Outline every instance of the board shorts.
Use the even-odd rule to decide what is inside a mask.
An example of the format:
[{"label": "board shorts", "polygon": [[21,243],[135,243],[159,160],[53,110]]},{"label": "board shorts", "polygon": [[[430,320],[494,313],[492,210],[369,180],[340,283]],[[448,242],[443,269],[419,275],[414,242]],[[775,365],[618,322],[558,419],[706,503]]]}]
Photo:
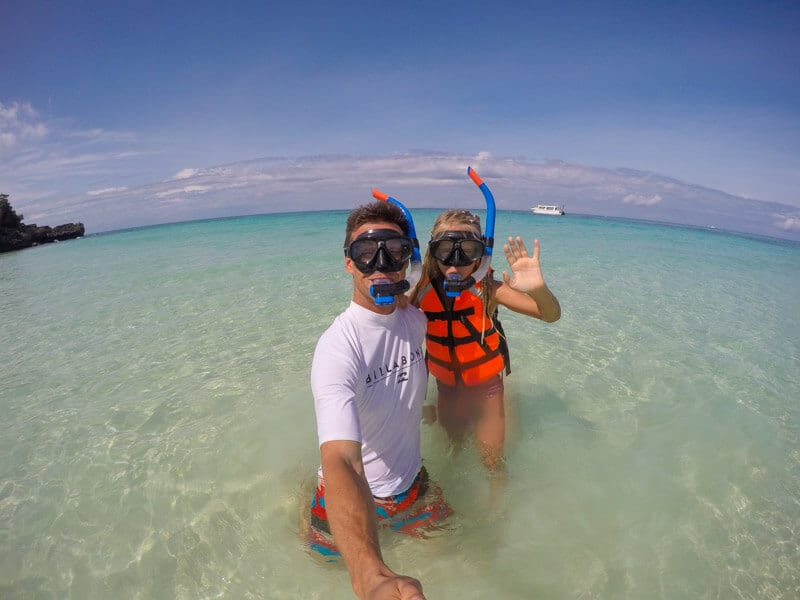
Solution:
[{"label": "board shorts", "polygon": [[[437,527],[439,522],[451,515],[453,511],[444,500],[441,487],[429,481],[427,470],[423,466],[411,486],[405,492],[385,498],[373,497],[379,525],[386,527],[398,532],[421,538],[426,537],[427,533]],[[325,493],[324,482],[320,479],[311,503],[311,524],[308,541],[310,548],[330,560],[336,560],[340,554],[333,541],[325,507]]]}]

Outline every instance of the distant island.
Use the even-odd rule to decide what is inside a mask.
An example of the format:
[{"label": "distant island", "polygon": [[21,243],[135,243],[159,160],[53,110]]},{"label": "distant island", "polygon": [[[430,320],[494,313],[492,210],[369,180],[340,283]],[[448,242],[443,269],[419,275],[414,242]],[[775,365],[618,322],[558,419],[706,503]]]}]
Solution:
[{"label": "distant island", "polygon": [[0,194],[0,253],[18,250],[46,243],[61,241],[82,237],[85,231],[83,223],[68,223],[53,227],[47,226],[27,225],[23,224],[23,215],[18,215],[10,205],[8,194]]}]

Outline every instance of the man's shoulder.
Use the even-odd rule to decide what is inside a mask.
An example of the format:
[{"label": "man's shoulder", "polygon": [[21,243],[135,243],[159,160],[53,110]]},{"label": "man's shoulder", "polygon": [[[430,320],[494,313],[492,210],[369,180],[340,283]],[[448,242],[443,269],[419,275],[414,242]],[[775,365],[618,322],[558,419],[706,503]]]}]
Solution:
[{"label": "man's shoulder", "polygon": [[327,327],[318,340],[318,346],[322,345],[330,347],[343,346],[351,346],[360,336],[359,332],[361,328],[358,312],[351,303],[349,307],[336,316],[331,324]]},{"label": "man's shoulder", "polygon": [[389,332],[395,328],[399,322],[406,321],[416,325],[423,324],[427,321],[424,312],[410,304],[403,307],[397,307],[393,319],[371,313],[353,303],[347,309],[340,313],[323,333],[323,337],[340,336],[347,331],[356,336],[360,330],[371,332],[383,330]]},{"label": "man's shoulder", "polygon": [[347,330],[351,330],[356,326],[356,321],[348,314],[349,310],[346,310],[338,314],[321,335],[320,340],[331,337],[336,338],[340,336],[343,331]]},{"label": "man's shoulder", "polygon": [[409,303],[405,308],[399,309],[404,318],[408,320],[416,325],[426,325],[426,317],[423,311]]},{"label": "man's shoulder", "polygon": [[402,309],[409,317],[417,320],[421,319],[425,320],[425,315],[423,310],[417,307],[410,303],[408,303],[407,306]]}]

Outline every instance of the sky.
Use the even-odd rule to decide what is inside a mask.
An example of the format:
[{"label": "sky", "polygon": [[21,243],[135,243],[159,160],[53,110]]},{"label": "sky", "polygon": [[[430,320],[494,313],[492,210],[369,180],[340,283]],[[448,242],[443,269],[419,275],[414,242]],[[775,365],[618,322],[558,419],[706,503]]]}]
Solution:
[{"label": "sky", "polygon": [[470,164],[493,189],[499,209],[524,210],[536,202],[566,203],[568,212],[655,219],[800,239],[800,1],[630,1],[360,2],[141,2],[4,0],[0,7],[0,188],[27,223],[51,224],[80,221],[92,232],[180,220],[281,211],[350,208],[369,200],[375,186],[413,206],[481,205],[464,172]]}]

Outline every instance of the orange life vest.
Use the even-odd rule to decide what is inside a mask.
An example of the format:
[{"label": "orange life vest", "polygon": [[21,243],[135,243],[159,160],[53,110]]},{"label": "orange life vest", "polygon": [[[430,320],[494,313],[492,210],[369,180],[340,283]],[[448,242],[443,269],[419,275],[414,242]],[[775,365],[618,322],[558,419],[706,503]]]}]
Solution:
[{"label": "orange life vest", "polygon": [[510,374],[510,364],[505,337],[495,311],[493,316],[487,315],[481,297],[480,284],[462,292],[458,298],[446,298],[440,284],[428,282],[421,292],[419,306],[427,316],[426,353],[429,372],[438,380],[451,386],[461,383],[468,386],[473,386],[484,382],[506,369]]}]

